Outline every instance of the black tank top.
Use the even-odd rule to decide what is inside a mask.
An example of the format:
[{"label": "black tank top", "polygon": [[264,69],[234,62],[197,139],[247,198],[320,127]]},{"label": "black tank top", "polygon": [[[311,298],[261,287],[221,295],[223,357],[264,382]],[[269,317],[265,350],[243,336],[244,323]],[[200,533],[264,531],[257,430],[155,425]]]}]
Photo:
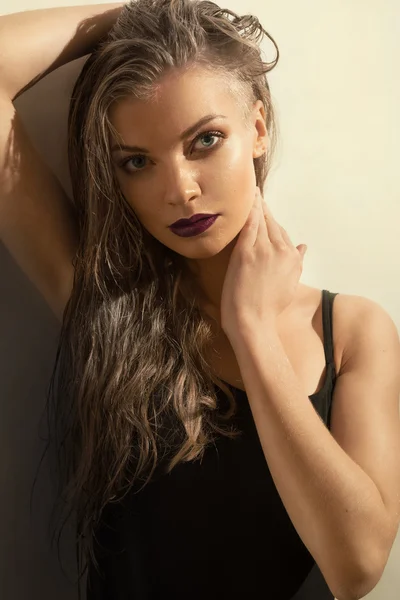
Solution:
[{"label": "black tank top", "polygon": [[[301,540],[286,511],[275,486],[262,450],[246,393],[230,385],[237,399],[238,411],[235,418],[242,435],[233,440],[222,436],[207,448],[201,461],[181,463],[171,472],[146,485],[139,494],[128,493],[120,502],[106,505],[96,536],[96,556],[99,562],[99,572],[90,564],[87,583],[87,600],[236,600],[266,598],[285,600],[302,598],[303,585],[315,565],[315,561]],[[336,376],[334,362],[332,332],[332,306],[335,294],[322,290],[323,329],[326,364],[326,377],[322,389],[308,398],[329,429],[332,397]],[[316,596],[307,593],[307,600],[333,600],[333,596],[324,581]],[[226,397],[218,387],[217,393]]]}]

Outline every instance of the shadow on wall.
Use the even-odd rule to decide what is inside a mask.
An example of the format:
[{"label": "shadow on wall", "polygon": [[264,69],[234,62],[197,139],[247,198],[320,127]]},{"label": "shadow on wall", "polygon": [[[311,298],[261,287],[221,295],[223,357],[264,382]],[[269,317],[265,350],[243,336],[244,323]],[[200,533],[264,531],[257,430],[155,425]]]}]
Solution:
[{"label": "shadow on wall", "polygon": [[[47,420],[44,412],[47,392],[56,351],[59,325],[37,291],[16,265],[2,245],[0,251],[0,380],[1,384],[0,405],[0,486],[1,492],[0,597],[5,600],[71,600],[77,598],[75,582],[74,557],[71,532],[66,527],[61,547],[62,564],[67,574],[62,573],[55,549],[51,550],[49,526],[55,495],[51,454],[47,453],[39,470],[39,463],[46,445],[47,431]],[[30,512],[30,502],[33,483],[36,474],[37,478]]]},{"label": "shadow on wall", "polygon": [[[47,425],[45,410],[48,389],[56,352],[60,325],[36,289],[16,264],[5,248],[0,243],[0,414],[0,488],[1,492],[0,569],[0,599],[9,600],[77,600],[76,573],[72,523],[66,527],[62,537],[61,552],[62,570],[57,556],[56,545],[51,546],[50,516],[54,505],[55,492],[51,454],[47,453],[39,470],[39,464],[46,445]],[[43,157],[59,178],[67,193],[71,193],[68,173],[66,139],[68,100],[76,77],[83,63],[82,58],[51,74],[22,96],[15,103],[30,137]],[[35,475],[37,477],[30,514],[31,492]]]}]

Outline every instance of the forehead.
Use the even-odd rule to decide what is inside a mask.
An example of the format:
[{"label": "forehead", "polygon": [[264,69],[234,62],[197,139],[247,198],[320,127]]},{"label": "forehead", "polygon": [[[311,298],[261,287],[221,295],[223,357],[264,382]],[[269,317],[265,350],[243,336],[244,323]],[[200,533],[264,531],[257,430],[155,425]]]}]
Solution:
[{"label": "forehead", "polygon": [[184,71],[177,69],[165,75],[155,87],[153,96],[147,100],[138,100],[133,97],[126,97],[115,102],[110,108],[109,117],[112,124],[121,136],[129,135],[130,131],[138,133],[145,131],[161,133],[161,129],[168,132],[179,132],[188,127],[205,115],[210,113],[223,114],[232,119],[239,117],[240,113],[238,99],[238,85],[228,77],[223,77],[221,74],[197,67]]}]

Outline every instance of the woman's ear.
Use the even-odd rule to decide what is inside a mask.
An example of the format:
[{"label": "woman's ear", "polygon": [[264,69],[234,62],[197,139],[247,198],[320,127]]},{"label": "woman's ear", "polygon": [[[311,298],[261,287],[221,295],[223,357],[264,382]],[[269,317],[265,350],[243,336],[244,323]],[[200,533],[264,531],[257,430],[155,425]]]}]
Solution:
[{"label": "woman's ear", "polygon": [[265,120],[266,119],[264,106],[261,100],[257,100],[254,106],[253,112],[254,126],[253,158],[257,158],[263,155],[267,151],[268,143],[268,133]]}]

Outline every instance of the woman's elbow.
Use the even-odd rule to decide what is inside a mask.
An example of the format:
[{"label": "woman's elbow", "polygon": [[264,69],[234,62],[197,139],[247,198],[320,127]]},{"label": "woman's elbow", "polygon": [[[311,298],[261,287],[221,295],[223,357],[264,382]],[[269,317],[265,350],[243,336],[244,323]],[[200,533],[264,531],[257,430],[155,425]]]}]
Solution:
[{"label": "woman's elbow", "polygon": [[383,574],[386,563],[383,567],[381,564],[374,569],[371,568],[354,570],[352,576],[343,581],[338,582],[331,590],[334,595],[336,600],[359,600],[363,598],[373,590],[379,582]]}]

